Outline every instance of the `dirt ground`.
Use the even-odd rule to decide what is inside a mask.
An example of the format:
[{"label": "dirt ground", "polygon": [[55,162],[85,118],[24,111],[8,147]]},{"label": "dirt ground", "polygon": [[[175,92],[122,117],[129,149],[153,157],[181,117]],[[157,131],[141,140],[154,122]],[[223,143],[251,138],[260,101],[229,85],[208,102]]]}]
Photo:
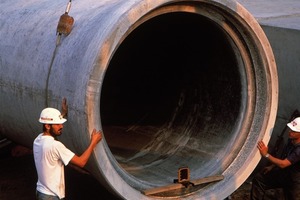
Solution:
[{"label": "dirt ground", "polygon": [[250,194],[251,186],[251,182],[247,181],[245,183],[240,186],[237,190],[228,197],[228,200],[250,200]]},{"label": "dirt ground", "polygon": [[[32,152],[29,150],[20,146],[10,145],[9,146],[0,150],[0,200],[35,200],[35,189],[37,177],[34,164]],[[81,173],[67,166],[65,171],[66,185],[66,200],[93,200],[97,199],[106,200],[118,199],[106,190],[91,176],[87,174]],[[228,199],[235,200],[245,200],[249,199],[249,193],[251,186],[250,182],[245,182],[241,187],[228,197]]]},{"label": "dirt ground", "polygon": [[[19,146],[12,145],[1,149],[0,152],[0,200],[35,200],[35,189],[36,185],[37,177],[32,154],[30,150]],[[93,177],[85,173],[81,173],[70,167],[66,167],[65,170],[66,194],[67,197],[66,200],[96,200],[94,199],[108,200],[117,199],[100,185]]]}]

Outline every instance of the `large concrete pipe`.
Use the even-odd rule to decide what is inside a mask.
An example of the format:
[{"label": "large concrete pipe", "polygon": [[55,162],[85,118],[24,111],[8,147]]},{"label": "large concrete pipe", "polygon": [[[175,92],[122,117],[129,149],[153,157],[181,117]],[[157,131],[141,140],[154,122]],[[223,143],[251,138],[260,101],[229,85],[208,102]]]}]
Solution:
[{"label": "large concrete pipe", "polygon": [[[75,19],[73,30],[67,37],[63,36],[56,49],[56,29],[59,17],[63,12],[67,2],[61,1],[37,0],[18,1],[2,0],[0,4],[1,10],[0,25],[0,56],[1,77],[0,82],[1,102],[0,106],[1,134],[13,141],[30,146],[37,134],[41,132],[41,126],[37,121],[40,112],[46,105],[59,108],[62,97],[68,98],[69,114],[64,133],[60,138],[67,146],[77,153],[82,153],[89,141],[89,134],[93,128],[103,129],[105,140],[99,144],[86,168],[110,191],[120,197],[132,200],[164,198],[169,199],[220,199],[225,198],[241,185],[254,169],[260,158],[256,145],[257,141],[262,139],[268,143],[276,115],[278,88],[276,67],[272,51],[264,33],[253,17],[238,2],[227,0],[136,0],[74,1],[69,14]],[[177,168],[188,165],[191,173],[191,180],[219,174],[225,175],[223,180],[182,190],[148,195],[141,193],[145,190],[171,184],[177,177]]]}]

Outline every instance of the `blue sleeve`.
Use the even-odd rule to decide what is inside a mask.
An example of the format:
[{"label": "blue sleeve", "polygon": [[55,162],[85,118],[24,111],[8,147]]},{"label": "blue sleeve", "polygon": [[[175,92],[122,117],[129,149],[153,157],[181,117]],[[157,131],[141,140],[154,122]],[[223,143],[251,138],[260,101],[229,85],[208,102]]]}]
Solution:
[{"label": "blue sleeve", "polygon": [[298,163],[296,162],[300,161],[300,146],[296,147],[287,157],[287,161],[288,160],[293,164]]}]

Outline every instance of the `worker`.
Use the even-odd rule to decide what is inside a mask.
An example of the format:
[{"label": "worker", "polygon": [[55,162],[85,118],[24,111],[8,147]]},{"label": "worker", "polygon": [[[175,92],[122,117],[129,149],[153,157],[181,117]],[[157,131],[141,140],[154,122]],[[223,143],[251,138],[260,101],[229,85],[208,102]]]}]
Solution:
[{"label": "worker", "polygon": [[[65,198],[64,167],[70,163],[82,168],[84,167],[97,144],[102,138],[102,132],[100,131],[93,130],[91,136],[90,144],[81,156],[77,156],[70,150],[64,146],[61,142],[57,140],[57,136],[62,135],[63,124],[68,120],[62,117],[67,114],[66,110],[63,110],[62,113],[57,109],[48,107],[48,108],[43,109],[40,115],[39,122],[43,124],[43,132],[36,137],[33,144],[34,159],[37,172],[38,178],[36,189],[36,196],[37,200],[57,200]],[[63,108],[67,107],[65,99],[63,101]]]},{"label": "worker", "polygon": [[286,199],[291,200],[300,200],[300,117],[298,117],[286,125],[290,128],[288,135],[289,136],[288,141],[283,150],[282,158],[277,158],[273,156],[268,153],[268,148],[263,141],[259,141],[257,146],[259,150],[261,155],[272,164],[266,167],[259,173],[254,178],[252,183],[251,196],[251,200],[264,199],[265,192],[269,189],[282,188]]}]

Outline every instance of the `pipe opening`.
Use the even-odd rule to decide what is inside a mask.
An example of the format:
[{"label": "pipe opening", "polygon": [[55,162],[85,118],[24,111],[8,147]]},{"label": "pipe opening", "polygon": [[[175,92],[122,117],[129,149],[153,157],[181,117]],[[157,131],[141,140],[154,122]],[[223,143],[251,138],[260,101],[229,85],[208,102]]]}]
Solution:
[{"label": "pipe opening", "polygon": [[232,42],[223,30],[212,21],[205,17],[190,13],[179,12],[160,15],[147,21],[134,30],[122,43],[115,53],[106,72],[101,93],[101,121],[107,143],[114,157],[124,170],[136,178],[152,185],[160,185],[172,183],[173,179],[177,177],[177,168],[187,165],[191,170],[191,180],[203,176],[222,172],[237,154],[233,149],[233,142],[237,140],[237,127],[241,120],[241,113],[245,108],[245,73],[239,61],[240,55],[232,46]]}]

